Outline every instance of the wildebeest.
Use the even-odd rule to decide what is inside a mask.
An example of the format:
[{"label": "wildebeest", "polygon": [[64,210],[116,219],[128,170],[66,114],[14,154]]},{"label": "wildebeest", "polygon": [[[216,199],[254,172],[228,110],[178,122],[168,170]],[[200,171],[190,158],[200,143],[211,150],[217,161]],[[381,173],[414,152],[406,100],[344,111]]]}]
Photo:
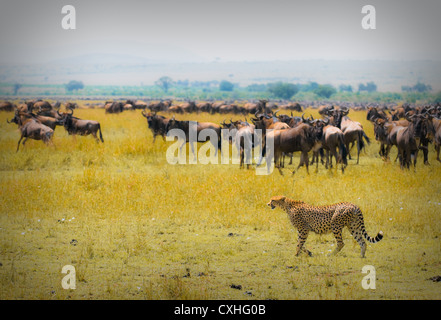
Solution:
[{"label": "wildebeest", "polygon": [[8,111],[6,112],[13,111],[16,107],[16,105],[8,101],[4,101],[6,102],[0,102],[0,111]]},{"label": "wildebeest", "polygon": [[268,172],[272,161],[272,157],[274,156],[274,162],[276,167],[279,168],[279,172],[282,173],[278,161],[282,153],[301,152],[300,162],[296,170],[298,170],[301,166],[305,165],[308,173],[309,173],[309,165],[308,152],[312,150],[317,143],[322,137],[322,128],[312,126],[308,123],[300,123],[297,127],[281,130],[272,130],[267,132],[265,140],[265,150],[267,145],[269,150],[265,152],[267,156],[266,157]]},{"label": "wildebeest", "polygon": [[106,101],[105,106],[105,113],[121,113],[124,109],[124,103],[120,102],[118,102]]},{"label": "wildebeest", "polygon": [[196,122],[195,141],[191,141],[190,130],[190,121],[176,120],[174,116],[167,122],[166,128],[166,133],[173,129],[178,129],[182,130],[185,135],[186,139],[180,147],[181,151],[186,142],[190,142],[191,149],[194,157],[196,157],[194,147],[194,142],[204,142],[207,140],[200,140],[200,134],[202,130],[208,129],[213,130],[216,135],[216,141],[209,141],[215,148],[217,156],[217,151],[221,149],[221,126],[217,124],[209,122]]},{"label": "wildebeest", "polygon": [[28,138],[36,140],[42,140],[46,145],[52,143],[52,139],[54,130],[43,124],[32,115],[29,113],[22,112],[17,110],[14,118],[11,120],[17,124],[18,124],[21,136],[18,142],[16,152],[18,152],[20,143],[23,138],[26,138],[23,142],[23,147]]},{"label": "wildebeest", "polygon": [[[71,110],[71,113],[63,113],[61,120],[60,120],[69,135],[92,135],[98,143],[100,139],[102,143],[104,142],[103,138],[100,124],[98,121],[90,120],[83,120],[73,116],[73,110]],[[99,140],[97,134],[99,130]]]},{"label": "wildebeest", "polygon": [[382,119],[385,121],[391,120],[391,116],[386,114],[383,110],[378,110],[378,108],[376,107],[369,107],[368,110],[366,119],[372,122],[374,122],[378,119]]},{"label": "wildebeest", "polygon": [[140,113],[147,119],[148,127],[152,132],[153,136],[153,143],[155,143],[156,137],[158,135],[162,136],[164,141],[165,141],[165,136],[167,132],[166,129],[168,122],[170,119],[160,115],[157,115],[156,112],[146,114],[144,110]]},{"label": "wildebeest", "polygon": [[437,160],[441,162],[440,156],[441,140],[441,119],[439,119],[434,117],[432,120],[433,126],[435,131],[434,140],[434,144],[437,155]]},{"label": "wildebeest", "polygon": [[343,116],[341,123],[341,129],[344,135],[345,147],[346,147],[349,159],[351,159],[350,149],[349,145],[352,144],[352,147],[356,141],[357,143],[357,164],[359,164],[359,157],[361,150],[365,147],[364,140],[370,145],[370,140],[367,136],[363,129],[362,125],[358,122],[352,120],[346,116]]},{"label": "wildebeest", "polygon": [[326,162],[325,166],[328,170],[328,164],[331,169],[332,167],[332,157],[334,156],[336,163],[336,167],[341,162],[341,168],[343,173],[347,163],[347,151],[344,142],[344,136],[342,131],[338,128],[329,124],[329,119],[325,122],[320,122],[319,124],[323,125],[323,132],[321,142],[322,147],[326,152]]},{"label": "wildebeest", "polygon": [[130,108],[127,108],[133,110],[138,109],[145,109],[148,105],[147,103],[141,100],[134,100],[128,99],[125,104],[126,108],[127,106]]},{"label": "wildebeest", "polygon": [[[414,159],[414,168],[416,166],[418,150],[422,148],[421,142],[423,139],[427,142],[433,138],[435,134],[435,130],[431,118],[426,114],[415,114],[410,117],[408,112],[405,116],[409,122],[409,125],[403,129],[398,131],[396,135],[398,152],[400,159],[400,164],[401,168],[408,168],[410,167],[412,156]],[[425,162],[426,160],[427,154],[425,157]],[[426,150],[427,146],[425,146]]]},{"label": "wildebeest", "polygon": [[[250,166],[252,161],[251,151],[260,143],[260,137],[255,134],[255,125],[249,123],[245,121],[238,120],[230,125],[228,129],[237,129],[234,139],[237,150],[239,154],[240,162],[240,168],[244,168],[244,164],[247,164],[247,170]],[[222,124],[225,125],[225,122]]]},{"label": "wildebeest", "polygon": [[158,102],[152,102],[149,104],[145,107],[153,112],[167,111],[169,107],[170,107],[172,102],[171,100],[163,101],[162,100]]},{"label": "wildebeest", "polygon": [[291,110],[295,111],[302,112],[302,106],[297,102],[289,102],[289,103],[281,105],[280,106],[279,108],[282,110]]}]

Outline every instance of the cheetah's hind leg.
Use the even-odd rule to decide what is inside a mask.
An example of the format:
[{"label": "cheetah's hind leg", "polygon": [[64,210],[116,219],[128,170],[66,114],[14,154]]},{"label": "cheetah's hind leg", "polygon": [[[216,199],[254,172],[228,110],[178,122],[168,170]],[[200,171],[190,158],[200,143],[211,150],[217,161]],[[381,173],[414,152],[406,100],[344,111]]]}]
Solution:
[{"label": "cheetah's hind leg", "polygon": [[353,221],[355,222],[352,222],[349,228],[350,231],[353,237],[358,243],[360,245],[361,251],[361,257],[363,258],[365,257],[366,247],[366,242],[365,242],[361,231],[358,226],[357,222]]}]

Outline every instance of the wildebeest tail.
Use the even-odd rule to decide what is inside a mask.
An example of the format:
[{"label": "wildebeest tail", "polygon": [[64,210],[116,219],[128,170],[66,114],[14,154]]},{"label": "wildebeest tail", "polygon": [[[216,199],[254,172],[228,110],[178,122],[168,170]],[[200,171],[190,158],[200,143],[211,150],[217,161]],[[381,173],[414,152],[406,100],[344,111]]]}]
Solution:
[{"label": "wildebeest tail", "polygon": [[365,146],[364,140],[366,140],[367,143],[370,144],[370,140],[367,136],[364,131],[359,131],[358,134],[358,152],[360,152]]},{"label": "wildebeest tail", "polygon": [[346,147],[344,143],[344,140],[343,135],[339,135],[340,149],[340,153],[341,159],[343,164],[346,165],[348,164],[347,159],[348,152],[347,151]]},{"label": "wildebeest tail", "polygon": [[101,127],[99,123],[98,126],[98,127],[100,139],[103,143],[104,142],[101,130]]}]

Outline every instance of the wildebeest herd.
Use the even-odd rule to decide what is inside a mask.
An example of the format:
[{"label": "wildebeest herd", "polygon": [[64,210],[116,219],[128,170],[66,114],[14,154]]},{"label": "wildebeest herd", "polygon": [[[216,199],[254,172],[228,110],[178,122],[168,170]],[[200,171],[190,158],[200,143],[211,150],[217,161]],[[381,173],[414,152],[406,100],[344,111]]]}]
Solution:
[{"label": "wildebeest herd", "polygon": [[64,112],[60,113],[59,108],[61,104],[59,101],[52,106],[48,101],[36,100],[38,101],[30,101],[15,107],[11,102],[1,103],[0,110],[15,111],[14,117],[6,122],[17,124],[21,135],[17,145],[17,153],[19,150],[20,143],[24,137],[23,146],[28,139],[41,140],[47,144],[53,144],[52,139],[56,126],[63,126],[69,135],[87,135],[91,134],[99,142],[97,134],[98,132],[100,140],[104,142],[102,135],[100,123],[93,120],[83,120],[73,116],[73,111],[78,105],[68,102],[65,107],[68,112]]},{"label": "wildebeest herd", "polygon": [[[343,172],[352,156],[351,151],[356,144],[356,159],[358,165],[361,151],[370,141],[362,125],[348,117],[350,110],[366,110],[367,120],[371,121],[374,127],[375,138],[380,144],[379,154],[384,161],[388,161],[391,148],[396,145],[401,168],[409,168],[412,162],[415,167],[418,153],[422,149],[425,164],[429,164],[428,160],[429,144],[433,143],[437,156],[437,160],[441,162],[439,155],[441,143],[441,105],[412,106],[408,104],[398,106],[340,103],[324,103],[317,109],[322,118],[316,119],[301,113],[305,107],[318,108],[317,102],[283,102],[279,104],[262,100],[238,104],[222,102],[203,102],[187,101],[174,106],[171,100],[147,103],[143,101],[126,100],[126,102],[118,101],[107,101],[103,106],[106,113],[120,113],[127,110],[141,109],[141,115],[147,119],[147,124],[153,135],[153,144],[158,136],[162,136],[164,140],[169,130],[177,128],[184,130],[188,141],[188,121],[176,120],[174,116],[170,118],[157,113],[162,112],[170,114],[188,114],[202,112],[241,115],[243,119],[224,121],[219,124],[208,122],[197,123],[197,132],[209,128],[216,132],[218,140],[210,143],[221,147],[221,129],[234,130],[234,135],[229,137],[231,143],[235,144],[240,155],[240,168],[247,164],[248,169],[252,162],[250,150],[246,145],[254,147],[262,143],[258,165],[266,155],[267,165],[274,161],[275,167],[281,171],[285,164],[285,156],[292,158],[293,152],[300,152],[300,162],[297,169],[305,165],[308,172],[309,165],[322,163],[327,169],[332,167],[332,157]],[[92,135],[96,140],[104,142],[99,121],[85,120],[72,116],[77,105],[69,102],[65,104],[66,112],[60,112],[60,101],[54,104],[41,100],[27,101],[17,106],[9,102],[0,102],[0,110],[16,112],[11,121],[18,125],[21,136],[17,146],[17,152],[24,137],[23,146],[28,138],[42,141],[51,145],[55,126],[63,126],[69,135]],[[263,133],[260,139],[255,133],[257,128]],[[281,111],[289,111],[291,115],[283,114],[277,115]],[[297,117],[293,112],[301,112]],[[272,143],[265,148],[267,141]]]}]

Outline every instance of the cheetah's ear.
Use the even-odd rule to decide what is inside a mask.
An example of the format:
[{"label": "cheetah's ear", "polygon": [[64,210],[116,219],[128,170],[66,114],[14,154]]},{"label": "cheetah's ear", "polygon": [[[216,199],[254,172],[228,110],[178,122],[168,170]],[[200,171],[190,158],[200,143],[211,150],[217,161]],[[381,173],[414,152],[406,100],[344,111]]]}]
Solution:
[{"label": "cheetah's ear", "polygon": [[281,196],[280,200],[283,201],[287,198],[285,196]]}]

